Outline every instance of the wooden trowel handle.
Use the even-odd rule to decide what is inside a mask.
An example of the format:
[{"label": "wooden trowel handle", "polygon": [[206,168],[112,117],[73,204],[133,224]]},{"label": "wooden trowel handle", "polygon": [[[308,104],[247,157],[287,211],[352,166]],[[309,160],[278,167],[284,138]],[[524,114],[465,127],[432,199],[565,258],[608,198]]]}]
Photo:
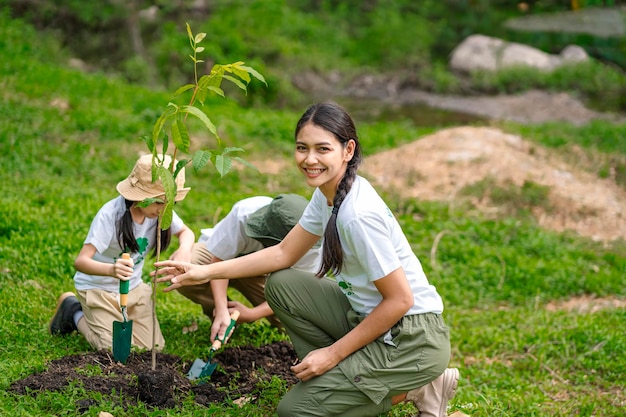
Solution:
[{"label": "wooden trowel handle", "polygon": [[226,330],[225,334],[222,340],[216,339],[213,343],[211,349],[211,350],[215,351],[219,349],[222,345],[224,340],[226,340],[229,335],[232,331],[240,315],[240,311],[236,310],[231,314],[231,321],[229,325]]},{"label": "wooden trowel handle", "polygon": [[[128,297],[130,280],[120,280],[120,285],[119,289],[120,293],[120,306],[127,306]],[[130,254],[128,253],[123,253],[122,255],[122,259],[127,259],[127,260],[131,259]]]}]

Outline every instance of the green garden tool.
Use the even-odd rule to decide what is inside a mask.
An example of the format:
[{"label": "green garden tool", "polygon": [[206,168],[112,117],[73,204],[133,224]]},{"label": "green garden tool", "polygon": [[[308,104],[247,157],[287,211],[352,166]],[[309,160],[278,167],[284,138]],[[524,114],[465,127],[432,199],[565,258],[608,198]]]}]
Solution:
[{"label": "green garden tool", "polygon": [[[130,354],[132,337],[132,326],[133,322],[128,320],[126,313],[130,280],[120,280],[120,286],[119,290],[120,294],[120,307],[123,318],[123,322],[115,321],[113,323],[113,342],[112,347],[114,360],[125,364]],[[123,259],[130,259],[130,256],[127,252],[121,255]]]},{"label": "green garden tool", "polygon": [[231,315],[231,321],[225,332],[224,336],[220,341],[217,337],[211,347],[208,360],[205,362],[198,358],[193,363],[187,375],[188,379],[192,380],[199,379],[199,384],[203,384],[212,374],[217,367],[217,363],[212,362],[213,355],[222,345],[232,332],[240,313],[239,311],[235,310]]}]

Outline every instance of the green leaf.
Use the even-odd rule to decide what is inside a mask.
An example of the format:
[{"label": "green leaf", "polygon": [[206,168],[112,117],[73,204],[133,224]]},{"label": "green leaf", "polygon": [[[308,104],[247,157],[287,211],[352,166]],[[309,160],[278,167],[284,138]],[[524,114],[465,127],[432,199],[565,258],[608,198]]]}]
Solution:
[{"label": "green leaf", "polygon": [[176,178],[181,170],[191,161],[188,159],[182,159],[177,162],[176,168],[173,174],[173,177]]},{"label": "green leaf", "polygon": [[202,75],[198,81],[198,88],[200,89],[204,89],[208,87],[212,82],[212,77],[209,75]]},{"label": "green leaf", "polygon": [[165,193],[165,200],[166,206],[174,203],[177,190],[176,184],[174,180],[173,174],[163,165],[158,165],[157,170],[158,176],[163,186]]},{"label": "green leaf", "polygon": [[220,88],[215,86],[209,86],[208,85],[207,90],[212,92],[222,97],[225,97],[224,91]]},{"label": "green leaf", "polygon": [[194,37],[191,30],[190,26],[186,21],[186,27],[189,39],[192,40],[194,39]]},{"label": "green leaf", "polygon": [[187,128],[181,120],[177,118],[175,122],[172,125],[171,132],[172,130],[172,139],[174,144],[176,148],[186,153],[189,153],[190,140]]},{"label": "green leaf", "polygon": [[137,206],[143,208],[145,208],[154,203],[164,203],[164,200],[160,198],[147,198],[142,201],[137,203]]},{"label": "green leaf", "polygon": [[155,145],[153,141],[151,136],[146,135],[142,135],[140,138],[142,139],[147,146],[148,150],[152,153],[154,153]]},{"label": "green leaf", "polygon": [[181,106],[179,110],[181,112],[188,113],[196,117],[202,121],[209,130],[219,141],[220,139],[217,133],[216,127],[211,121],[206,114],[196,107],[187,105],[188,106]]},{"label": "green leaf", "polygon": [[233,74],[237,75],[239,77],[248,83],[249,83],[251,79],[249,73],[245,70],[239,67],[233,66],[232,69]]},{"label": "green leaf", "polygon": [[152,141],[154,144],[158,143],[159,136],[165,124],[177,111],[177,106],[172,103],[168,103],[168,105],[161,115],[159,117],[155,123],[152,133]]},{"label": "green leaf", "polygon": [[195,42],[196,44],[201,42],[201,41],[205,39],[206,35],[206,33],[197,33],[195,37]]},{"label": "green leaf", "polygon": [[161,228],[164,230],[168,229],[171,225],[173,218],[173,210],[174,204],[169,204],[169,203],[164,206],[163,212],[161,214]]},{"label": "green leaf", "polygon": [[243,69],[253,76],[257,79],[261,81],[267,86],[267,83],[264,77],[258,72],[251,67],[247,66],[241,66],[242,70]]},{"label": "green leaf", "polygon": [[156,152],[152,154],[151,175],[151,182],[155,182],[158,178],[158,174],[157,169],[158,165],[157,162],[162,165],[162,161],[159,161]]},{"label": "green leaf", "polygon": [[223,150],[222,154],[225,155],[233,153],[241,152],[245,152],[244,149],[237,147],[227,147]]},{"label": "green leaf", "polygon": [[203,47],[196,47],[195,50],[196,53],[200,53],[204,51],[206,49]]},{"label": "green leaf", "polygon": [[236,156],[232,159],[235,160],[243,164],[248,167],[253,169],[258,172],[259,172],[258,168],[257,168],[253,165],[247,161],[240,157]]},{"label": "green leaf", "polygon": [[206,165],[210,161],[213,154],[211,151],[199,150],[193,156],[192,160],[192,164],[194,172],[198,171]]},{"label": "green leaf", "polygon": [[231,171],[232,167],[232,160],[229,156],[223,155],[216,155],[214,165],[215,163],[216,170],[217,170],[221,177],[223,177]]},{"label": "green leaf", "polygon": [[235,78],[224,73],[223,78],[227,79],[236,85],[241,89],[244,91],[247,91],[247,86],[238,79]]},{"label": "green leaf", "polygon": [[[162,153],[163,155],[166,154],[169,147],[169,138],[167,134],[166,133],[163,137]],[[154,156],[154,153],[153,154]]]},{"label": "green leaf", "polygon": [[195,85],[191,84],[187,84],[177,89],[175,93],[174,92],[174,96],[176,96],[190,89],[196,88],[195,87]]},{"label": "green leaf", "polygon": [[210,72],[210,76],[220,76],[224,74],[225,72],[225,65],[215,64],[212,68]]}]

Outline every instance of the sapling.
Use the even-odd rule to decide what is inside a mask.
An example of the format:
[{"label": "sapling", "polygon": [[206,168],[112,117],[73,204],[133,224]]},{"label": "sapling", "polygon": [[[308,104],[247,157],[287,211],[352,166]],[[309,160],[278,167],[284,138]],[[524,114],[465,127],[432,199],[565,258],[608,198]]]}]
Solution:
[{"label": "sapling", "polygon": [[[142,137],[152,155],[152,181],[158,179],[162,182],[165,193],[165,199],[152,198],[142,201],[140,206],[147,206],[155,202],[165,203],[158,219],[156,261],[160,261],[161,230],[169,228],[172,222],[174,202],[177,191],[175,179],[182,169],[190,163],[195,173],[211,162],[222,177],[231,171],[233,159],[251,167],[253,166],[239,156],[243,149],[236,147],[223,147],[217,129],[209,117],[197,104],[204,108],[206,97],[215,95],[225,97],[225,93],[221,87],[223,81],[229,81],[245,92],[253,77],[267,85],[263,76],[252,68],[239,61],[231,64],[215,64],[207,75],[198,76],[199,64],[205,62],[198,57],[205,49],[198,45],[205,39],[206,33],[193,34],[189,24],[185,24],[192,52],[189,56],[193,62],[194,74],[194,83],[184,85],[177,89],[174,95],[191,94],[187,105],[180,105],[170,102],[154,124],[151,135]],[[189,116],[196,119],[216,138],[218,149],[209,150],[205,149],[196,150],[191,157],[189,130],[187,124]],[[155,336],[156,332],[156,278],[154,279],[152,292],[153,310],[152,371],[156,368]],[[172,144],[171,166],[165,166],[163,155],[167,154]]]}]

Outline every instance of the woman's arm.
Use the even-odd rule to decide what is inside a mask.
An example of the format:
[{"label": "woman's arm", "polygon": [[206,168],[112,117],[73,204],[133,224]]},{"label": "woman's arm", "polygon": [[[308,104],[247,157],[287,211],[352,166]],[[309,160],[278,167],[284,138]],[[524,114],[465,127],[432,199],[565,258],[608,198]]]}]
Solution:
[{"label": "woman's arm", "polygon": [[348,333],[330,346],[312,351],[298,364],[291,368],[297,377],[303,381],[322,374],[335,367],[340,362],[355,351],[372,342],[386,332],[403,317],[406,312],[412,307],[414,300],[412,292],[402,268],[398,268],[388,275],[374,282],[383,299],[380,303],[361,323]]},{"label": "woman's arm", "polygon": [[182,286],[197,285],[216,279],[233,279],[257,276],[283,269],[290,267],[296,262],[318,241],[319,237],[304,230],[300,225],[296,225],[279,244],[261,250],[244,256],[207,265],[195,265],[187,263],[171,261],[155,262],[155,266],[159,268],[157,273],[160,277],[156,282],[164,282],[171,281],[171,285],[163,291],[171,291]]}]

